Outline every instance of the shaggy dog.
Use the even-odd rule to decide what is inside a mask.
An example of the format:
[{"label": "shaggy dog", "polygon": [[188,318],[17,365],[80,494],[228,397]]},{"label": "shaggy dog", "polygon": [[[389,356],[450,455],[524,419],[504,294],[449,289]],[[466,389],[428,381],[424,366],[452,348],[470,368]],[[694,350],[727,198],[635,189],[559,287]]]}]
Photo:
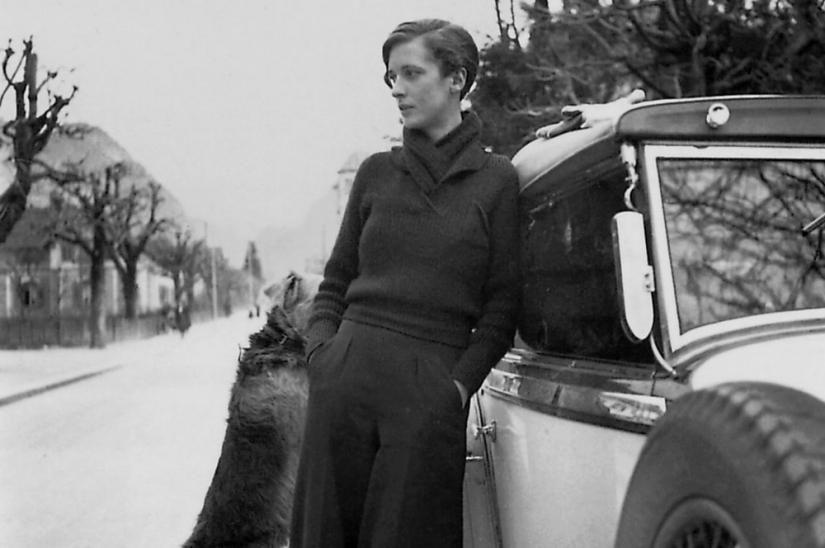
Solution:
[{"label": "shaggy dog", "polygon": [[276,303],[268,314],[266,323],[260,331],[250,336],[248,348],[241,355],[235,381],[231,391],[226,431],[218,464],[195,527],[183,548],[274,548],[286,545],[288,541],[294,485],[303,433],[308,387],[304,353],[305,343],[302,333],[317,284],[292,272],[283,283],[272,287],[268,295]]}]

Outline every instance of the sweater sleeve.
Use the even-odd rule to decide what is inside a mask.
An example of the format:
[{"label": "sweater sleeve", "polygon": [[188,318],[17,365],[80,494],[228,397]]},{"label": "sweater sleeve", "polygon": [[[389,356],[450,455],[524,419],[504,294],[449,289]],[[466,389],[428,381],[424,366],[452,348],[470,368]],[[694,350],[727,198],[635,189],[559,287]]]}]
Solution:
[{"label": "sweater sleeve", "polygon": [[358,275],[358,254],[359,242],[364,220],[364,200],[367,165],[372,159],[368,157],[359,168],[355,176],[342,221],[332,252],[325,266],[323,278],[313,302],[312,308],[307,325],[307,339],[306,352],[308,357],[319,346],[334,335],[337,331],[347,307],[346,294],[351,281]]},{"label": "sweater sleeve", "polygon": [[[515,335],[521,291],[519,255],[518,200],[518,179],[514,168],[507,160],[507,170],[503,176],[506,180],[496,207],[489,213],[489,228],[491,251],[488,276],[484,291],[484,301],[481,316],[470,338],[470,344],[459,360],[453,372],[453,378],[461,382],[471,395],[476,392],[491,369],[511,347]],[[506,161],[502,156],[499,161]]]}]

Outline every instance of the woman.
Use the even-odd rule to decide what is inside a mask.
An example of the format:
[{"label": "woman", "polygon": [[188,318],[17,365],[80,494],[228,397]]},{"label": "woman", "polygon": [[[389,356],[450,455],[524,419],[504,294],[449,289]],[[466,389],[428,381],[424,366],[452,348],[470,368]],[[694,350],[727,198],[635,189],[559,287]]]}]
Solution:
[{"label": "woman", "polygon": [[460,547],[462,543],[462,485],[464,472],[467,401],[513,341],[518,302],[517,177],[508,159],[484,151],[479,142],[481,123],[474,113],[462,113],[460,106],[477,73],[478,51],[470,35],[461,27],[439,20],[422,20],[400,24],[383,43],[385,80],[398,104],[403,124],[403,147],[370,156],[358,170],[338,236],[313,305],[307,331],[310,390],[304,440],[293,511],[291,547]]}]

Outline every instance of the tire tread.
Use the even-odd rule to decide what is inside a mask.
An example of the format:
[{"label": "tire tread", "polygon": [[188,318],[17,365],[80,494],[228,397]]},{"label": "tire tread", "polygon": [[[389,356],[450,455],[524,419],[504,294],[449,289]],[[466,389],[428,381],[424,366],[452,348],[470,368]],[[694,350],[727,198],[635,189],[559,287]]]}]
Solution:
[{"label": "tire tread", "polygon": [[719,505],[755,548],[825,548],[825,403],[811,395],[785,387],[762,383],[729,383],[693,392],[676,400],[652,429],[641,453],[625,496],[616,543],[618,548],[637,548],[670,545],[669,537],[660,537],[660,531],[673,531],[674,523],[668,521],[686,501],[705,499]]},{"label": "tire tread", "polygon": [[[807,524],[817,547],[825,547],[825,452],[820,434],[825,424],[825,408],[821,402],[797,392],[791,394],[789,389],[751,384],[721,385],[715,392],[728,400],[731,412],[738,413],[749,427],[755,443],[762,445],[768,450],[767,457],[772,469],[780,472],[780,477],[796,504],[792,511],[798,514],[799,519]],[[772,394],[769,398],[766,391]]]}]

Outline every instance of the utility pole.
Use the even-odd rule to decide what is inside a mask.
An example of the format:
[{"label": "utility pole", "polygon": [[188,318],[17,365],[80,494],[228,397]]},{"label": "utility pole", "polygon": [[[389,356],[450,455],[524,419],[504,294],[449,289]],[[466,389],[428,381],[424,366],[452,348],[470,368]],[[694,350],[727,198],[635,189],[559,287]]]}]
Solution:
[{"label": "utility pole", "polygon": [[246,261],[248,280],[249,289],[250,309],[254,312],[256,308],[256,296],[254,290],[254,279],[253,275],[251,246],[247,246],[247,254]]},{"label": "utility pole", "polygon": [[216,260],[215,251],[214,247],[211,247],[211,259],[212,281],[212,296],[213,314],[213,318],[217,318],[218,314],[217,309],[217,283]]},{"label": "utility pole", "polygon": [[211,278],[212,310],[212,315],[213,319],[217,319],[217,294],[216,271],[216,260],[214,247],[209,246],[208,241],[208,223],[204,220],[205,233],[204,240],[211,253]]}]

